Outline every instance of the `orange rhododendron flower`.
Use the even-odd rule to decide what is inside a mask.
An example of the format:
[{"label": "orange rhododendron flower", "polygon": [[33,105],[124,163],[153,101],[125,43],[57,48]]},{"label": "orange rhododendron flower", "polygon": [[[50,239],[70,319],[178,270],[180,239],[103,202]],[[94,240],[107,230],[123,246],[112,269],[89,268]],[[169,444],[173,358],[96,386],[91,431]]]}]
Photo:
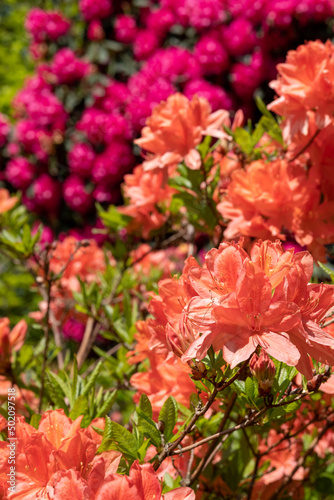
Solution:
[{"label": "orange rhododendron flower", "polygon": [[151,464],[140,465],[137,459],[132,465],[130,469],[129,476],[125,475],[114,474],[110,475],[103,485],[96,497],[96,500],[195,500],[195,493],[191,488],[185,487],[178,488],[162,495],[162,488],[157,476]]},{"label": "orange rhododendron flower", "polygon": [[170,176],[175,169],[175,165],[169,167],[168,172],[157,170],[146,172],[143,166],[139,165],[134,170],[132,174],[125,174],[123,188],[124,195],[128,200],[129,204],[119,208],[120,212],[133,218],[126,230],[131,233],[137,231],[145,238],[149,237],[151,231],[162,226],[166,219],[166,215],[158,209],[158,205],[162,208],[168,208],[172,197],[175,192],[167,183],[168,179],[167,172]]},{"label": "orange rhododendron flower", "polygon": [[[263,453],[264,455],[259,464],[263,465],[266,461],[270,460],[270,465],[268,469],[256,483],[251,498],[253,500],[270,500],[281,485],[285,477],[290,475],[294,470],[300,457],[303,447],[301,440],[297,440],[289,441],[289,447],[284,441],[280,444],[277,444],[282,437],[282,434],[278,434],[275,430],[271,429],[266,441],[262,441],[259,445],[259,453]],[[306,472],[303,467],[299,467],[292,477],[292,483],[289,488],[293,492],[291,498],[301,500],[303,496],[300,491],[295,492],[297,484],[304,479]],[[268,454],[264,454],[272,445],[275,448]]]},{"label": "orange rhododendron flower", "polygon": [[278,238],[285,239],[285,232],[291,232],[300,246],[308,246],[316,255],[317,260],[323,260],[323,255],[319,254],[318,247],[322,248],[324,244],[334,242],[334,202],[322,202],[318,172],[312,169],[309,173],[301,164],[284,160],[277,160],[269,163],[259,160],[248,165],[245,170],[237,170],[232,175],[232,179],[227,189],[227,197],[216,207],[225,218],[231,220],[224,234],[225,238],[232,239],[241,235],[264,239],[269,238]]},{"label": "orange rhododendron flower", "polygon": [[136,363],[141,362],[147,359],[150,361],[150,368],[145,372],[138,372],[133,375],[130,380],[131,385],[138,390],[134,398],[135,403],[139,401],[141,394],[145,393],[148,397],[152,405],[153,413],[154,417],[157,418],[162,407],[167,398],[171,395],[181,404],[188,406],[191,394],[196,391],[195,385],[189,376],[191,371],[188,365],[181,362],[181,360],[173,356],[168,359],[168,351],[163,325],[160,326],[157,321],[151,320],[146,321],[148,322],[140,321],[136,323],[138,333],[134,335],[138,343],[134,351],[130,353],[129,363]]},{"label": "orange rhododendron flower", "polygon": [[18,322],[11,331],[9,327],[10,322],[8,318],[0,318],[0,373],[5,374],[10,364],[12,359],[12,355],[13,351],[18,351],[23,345],[26,334],[27,328],[27,323],[23,320]]},{"label": "orange rhododendron flower", "polygon": [[[55,410],[44,413],[39,424],[38,431],[17,415],[16,424],[16,491],[8,493],[8,499],[27,500],[33,500],[37,498],[49,500],[62,500],[66,498],[70,498],[94,500],[107,477],[116,472],[122,455],[116,451],[110,451],[95,455],[99,444],[93,436],[94,431],[80,427],[82,416],[73,421],[66,416],[63,410]],[[0,487],[7,491],[8,472],[9,468],[8,459],[9,450],[6,442],[0,442]]]},{"label": "orange rhododendron flower", "polygon": [[154,251],[148,244],[141,244],[138,248],[131,252],[131,256],[134,263],[133,268],[136,274],[142,278],[144,276],[150,276],[153,270],[159,270],[162,274],[161,279],[168,278],[173,274],[182,271],[183,263],[187,255],[188,247],[186,243],[185,243],[176,247],[170,247],[166,249],[158,250]]},{"label": "orange rhododendron flower", "polygon": [[334,124],[331,124],[320,131],[320,132],[312,141],[317,129],[314,120],[310,124],[310,130],[308,135],[304,137],[304,141],[300,141],[299,137],[294,148],[294,154],[298,147],[299,151],[306,143],[311,143],[307,150],[310,159],[312,163],[312,168],[316,171],[319,178],[319,182],[321,183],[321,191],[324,195],[327,202],[333,200],[334,187],[333,170],[334,142],[333,144],[334,128]]},{"label": "orange rhododendron flower", "polygon": [[326,127],[333,119],[334,107],[334,45],[328,40],[325,44],[318,40],[309,42],[288,53],[286,62],[277,66],[279,76],[277,80],[273,81],[270,85],[277,93],[279,97],[268,106],[269,109],[286,118],[283,132],[285,140],[291,140],[297,132],[307,134],[309,126],[309,119],[313,114],[318,128]]},{"label": "orange rhododendron flower", "polygon": [[[260,241],[252,247],[249,256],[239,245],[224,243],[217,249],[213,249],[206,254],[204,266],[199,266],[193,258],[187,260],[180,280],[165,280],[160,283],[160,302],[154,298],[149,307],[156,319],[148,321],[147,328],[154,328],[156,339],[167,348],[179,355],[183,361],[202,360],[211,344],[216,351],[223,350],[223,357],[233,368],[239,363],[248,359],[258,346],[262,347],[268,354],[289,365],[294,366],[308,378],[312,378],[311,356],[320,362],[334,365],[334,339],[319,326],[324,316],[334,305],[334,285],[309,284],[313,268],[313,259],[308,252],[293,253],[293,248],[285,252],[279,242]],[[183,315],[187,318],[182,328],[177,322]],[[173,336],[169,336],[172,328]]]},{"label": "orange rhododendron flower", "polygon": [[0,214],[4,213],[10,210],[14,207],[18,200],[18,197],[10,197],[8,190],[1,188],[0,191]]},{"label": "orange rhododendron flower", "polygon": [[0,404],[3,404],[8,401],[8,389],[13,388],[15,389],[15,405],[16,411],[20,412],[20,414],[24,414],[28,416],[29,414],[25,407],[25,403],[34,411],[38,412],[39,400],[33,391],[25,389],[20,388],[9,380],[4,376],[0,376]]},{"label": "orange rhododendron flower", "polygon": [[187,166],[192,169],[199,169],[201,164],[200,153],[195,149],[205,135],[222,138],[226,136],[222,129],[222,124],[230,126],[229,112],[221,109],[211,114],[211,107],[206,99],[195,95],[190,102],[181,92],[171,96],[164,102],[155,107],[151,116],[147,119],[146,124],[142,131],[142,137],[134,142],[155,156],[152,161],[145,162],[144,168],[148,170],[158,166],[163,167],[180,162],[184,159]]}]

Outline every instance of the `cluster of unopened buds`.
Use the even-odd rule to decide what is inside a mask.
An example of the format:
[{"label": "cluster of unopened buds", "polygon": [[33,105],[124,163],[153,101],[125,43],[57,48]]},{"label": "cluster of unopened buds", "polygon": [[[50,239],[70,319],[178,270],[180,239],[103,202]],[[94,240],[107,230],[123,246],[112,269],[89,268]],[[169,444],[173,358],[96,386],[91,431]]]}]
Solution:
[{"label": "cluster of unopened buds", "polygon": [[259,394],[262,396],[267,396],[271,391],[274,381],[276,373],[276,368],[274,363],[267,354],[265,350],[262,350],[259,357],[258,354],[254,353],[250,361],[249,366],[251,372],[253,376],[257,379],[258,385]]}]

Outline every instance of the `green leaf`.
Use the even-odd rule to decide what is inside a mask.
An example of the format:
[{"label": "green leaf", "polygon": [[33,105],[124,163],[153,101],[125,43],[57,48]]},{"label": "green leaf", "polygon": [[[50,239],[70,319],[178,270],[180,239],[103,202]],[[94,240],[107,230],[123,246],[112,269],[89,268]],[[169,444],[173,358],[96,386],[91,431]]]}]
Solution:
[{"label": "green leaf", "polygon": [[284,407],[277,407],[270,410],[269,411],[269,419],[279,419],[285,416],[285,412],[283,408]]},{"label": "green leaf", "polygon": [[223,128],[226,133],[234,139],[234,132],[230,128],[223,124]]},{"label": "green leaf", "polygon": [[52,375],[50,372],[46,372],[45,375],[45,387],[50,397],[53,402],[58,408],[62,408],[65,412],[67,416],[68,414],[68,408],[64,400],[63,392],[61,388],[59,386],[57,381]]},{"label": "green leaf", "polygon": [[272,114],[271,113],[267,108],[264,102],[261,98],[260,96],[256,96],[255,99],[256,104],[259,110],[262,114],[263,115],[271,119],[274,119]]},{"label": "green leaf", "polygon": [[104,432],[104,430],[97,427],[93,425],[92,426],[93,430],[98,434],[102,436],[103,436]]},{"label": "green leaf", "polygon": [[31,230],[29,225],[27,224],[25,224],[23,228],[22,238],[22,242],[25,249],[28,253],[31,249]]},{"label": "green leaf", "polygon": [[163,433],[165,438],[167,442],[173,436],[173,432],[175,425],[177,421],[177,404],[173,396],[170,396],[165,402],[159,414],[158,420],[164,422],[164,428]]},{"label": "green leaf", "polygon": [[203,161],[206,157],[209,151],[212,138],[210,137],[212,136],[205,136],[204,140],[197,146],[197,150],[198,150],[201,156],[201,157]]},{"label": "green leaf", "polygon": [[249,132],[248,132],[244,129],[240,127],[236,128],[236,129],[234,133],[234,138],[237,143],[246,154],[251,154],[252,151],[254,147],[253,141],[251,136]]},{"label": "green leaf", "polygon": [[153,412],[151,403],[149,399],[146,394],[142,394],[140,398],[139,405],[139,409],[146,415],[150,418],[152,419]]},{"label": "green leaf", "polygon": [[302,401],[300,400],[296,401],[294,401],[287,405],[283,406],[285,413],[293,413],[297,410],[298,410],[301,405]]},{"label": "green leaf", "polygon": [[149,417],[141,410],[137,407],[136,412],[138,416],[138,428],[144,435],[146,437],[151,440],[152,444],[158,448],[161,446],[161,437],[159,432],[154,421]]},{"label": "green leaf", "polygon": [[334,271],[332,270],[328,267],[322,263],[318,261],[318,264],[323,271],[330,276],[332,284],[333,282],[334,284]]},{"label": "green leaf", "polygon": [[123,293],[123,313],[126,321],[126,325],[127,329],[130,329],[132,325],[132,310],[131,299],[130,295],[128,291],[124,290]]},{"label": "green leaf", "polygon": [[255,382],[249,377],[248,376],[245,382],[245,392],[248,397],[253,401],[255,400],[257,390]]},{"label": "green leaf", "polygon": [[103,365],[103,361],[101,360],[100,360],[95,368],[88,378],[83,390],[82,393],[83,396],[87,396],[91,389],[95,384],[100,371]]},{"label": "green leaf", "polygon": [[73,420],[74,420],[80,416],[88,413],[88,400],[86,396],[80,395],[76,400],[72,409],[69,415],[69,417]]},{"label": "green leaf", "polygon": [[253,146],[254,147],[256,146],[262,137],[265,131],[263,126],[261,122],[260,122],[257,124],[252,136]]},{"label": "green leaf", "polygon": [[121,229],[126,227],[132,218],[126,215],[122,214],[118,211],[116,206],[110,205],[106,212],[101,205],[97,204],[96,205],[98,213],[106,227],[108,227],[112,232],[117,232]]},{"label": "green leaf", "polygon": [[264,129],[268,134],[271,137],[275,140],[282,145],[284,145],[281,128],[279,126],[272,116],[270,120],[268,117],[265,116],[260,119],[260,123]]},{"label": "green leaf", "polygon": [[190,180],[184,177],[178,176],[179,177],[175,177],[169,180],[168,184],[172,187],[177,188],[175,189],[184,188],[192,189],[192,184]]},{"label": "green leaf", "polygon": [[318,476],[315,481],[314,486],[317,492],[321,493],[322,494],[326,496],[323,498],[329,498],[329,495],[334,495],[334,480],[333,475],[324,473]]},{"label": "green leaf", "polygon": [[50,372],[48,372],[54,383],[56,382],[61,389],[65,397],[67,397],[69,400],[71,396],[71,392],[69,387],[63,379],[59,376],[53,372],[48,371]]},{"label": "green leaf", "polygon": [[237,394],[244,394],[245,392],[245,381],[237,380],[236,379],[233,383],[233,384],[235,387]]},{"label": "green leaf", "polygon": [[148,447],[152,444],[151,443],[150,439],[148,439],[144,441],[138,450],[139,461],[142,463],[146,460],[145,459],[147,452]]},{"label": "green leaf", "polygon": [[39,423],[41,419],[41,415],[37,414],[33,414],[30,420],[30,425],[36,429],[37,430],[39,426]]},{"label": "green leaf", "polygon": [[96,418],[103,417],[109,413],[116,399],[117,395],[117,391],[115,390],[110,393],[109,393],[104,402],[98,411],[96,415]]},{"label": "green leaf", "polygon": [[102,442],[98,450],[98,452],[106,451],[110,449],[116,449],[122,452],[124,456],[136,460],[138,457],[136,441],[132,434],[129,431],[119,424],[111,421],[109,417],[106,417],[105,431],[104,433]]}]

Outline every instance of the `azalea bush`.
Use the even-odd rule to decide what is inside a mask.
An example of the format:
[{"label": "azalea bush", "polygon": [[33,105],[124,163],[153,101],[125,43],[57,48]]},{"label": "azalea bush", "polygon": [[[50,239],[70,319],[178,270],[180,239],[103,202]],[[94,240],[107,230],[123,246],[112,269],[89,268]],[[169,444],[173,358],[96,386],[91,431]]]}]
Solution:
[{"label": "azalea bush", "polygon": [[[79,237],[92,238],[101,224],[95,208],[97,202],[104,205],[121,203],[120,185],[124,178],[140,160],[139,151],[131,141],[138,136],[155,106],[179,90],[190,100],[195,94],[206,98],[213,111],[242,109],[248,119],[257,114],[252,94],[258,93],[269,103],[273,95],[267,84],[276,76],[276,64],[283,61],[287,50],[309,39],[320,38],[324,41],[332,35],[333,12],[331,0],[252,1],[208,0],[175,2],[171,0],[118,2],[107,0],[53,1],[34,3],[25,20],[24,46],[29,50],[36,69],[12,101],[14,127],[7,130],[8,120],[0,116],[1,179],[11,191],[21,190],[23,203],[57,234],[70,230]],[[8,64],[4,64],[5,79],[22,80],[7,70]]]},{"label": "azalea bush", "polygon": [[[256,101],[261,117],[255,126],[246,118],[242,110],[213,109],[206,98],[175,93],[154,107],[133,146],[141,150],[143,161],[127,174],[122,185],[123,203],[95,207],[102,223],[90,240],[63,234],[58,240],[26,207],[23,194],[0,189],[0,250],[3,266],[15,266],[15,279],[1,278],[8,302],[0,322],[0,497],[6,499],[59,499],[194,500],[234,499],[269,500],[289,498],[330,499],[334,493],[333,469],[334,433],[334,329],[334,277],[333,264],[334,224],[331,161],[333,121],[333,44],[311,41],[288,53],[286,62],[277,66],[278,77],[270,84],[278,95],[267,107],[259,97]],[[86,18],[99,8],[109,11],[108,3],[82,2]],[[10,306],[18,289],[26,301],[21,314]],[[54,24],[68,29],[65,19]],[[78,72],[88,67],[78,62]]]}]

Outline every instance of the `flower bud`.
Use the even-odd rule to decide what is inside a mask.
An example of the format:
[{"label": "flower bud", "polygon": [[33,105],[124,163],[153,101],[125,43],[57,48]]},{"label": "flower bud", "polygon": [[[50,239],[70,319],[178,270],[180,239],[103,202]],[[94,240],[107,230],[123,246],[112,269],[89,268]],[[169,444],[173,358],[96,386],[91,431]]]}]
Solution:
[{"label": "flower bud", "polygon": [[258,381],[259,393],[262,396],[269,394],[273,383],[276,372],[276,369],[274,364],[267,354],[266,351],[262,350],[260,357],[255,353],[252,357],[249,364],[250,370],[253,376],[255,376]]},{"label": "flower bud", "polygon": [[165,429],[165,423],[161,420],[159,420],[158,423],[157,427],[159,432],[162,433]]},{"label": "flower bud", "polygon": [[192,370],[192,378],[195,380],[200,380],[207,375],[207,371],[206,367],[202,361],[196,362],[191,361],[189,364]]}]

